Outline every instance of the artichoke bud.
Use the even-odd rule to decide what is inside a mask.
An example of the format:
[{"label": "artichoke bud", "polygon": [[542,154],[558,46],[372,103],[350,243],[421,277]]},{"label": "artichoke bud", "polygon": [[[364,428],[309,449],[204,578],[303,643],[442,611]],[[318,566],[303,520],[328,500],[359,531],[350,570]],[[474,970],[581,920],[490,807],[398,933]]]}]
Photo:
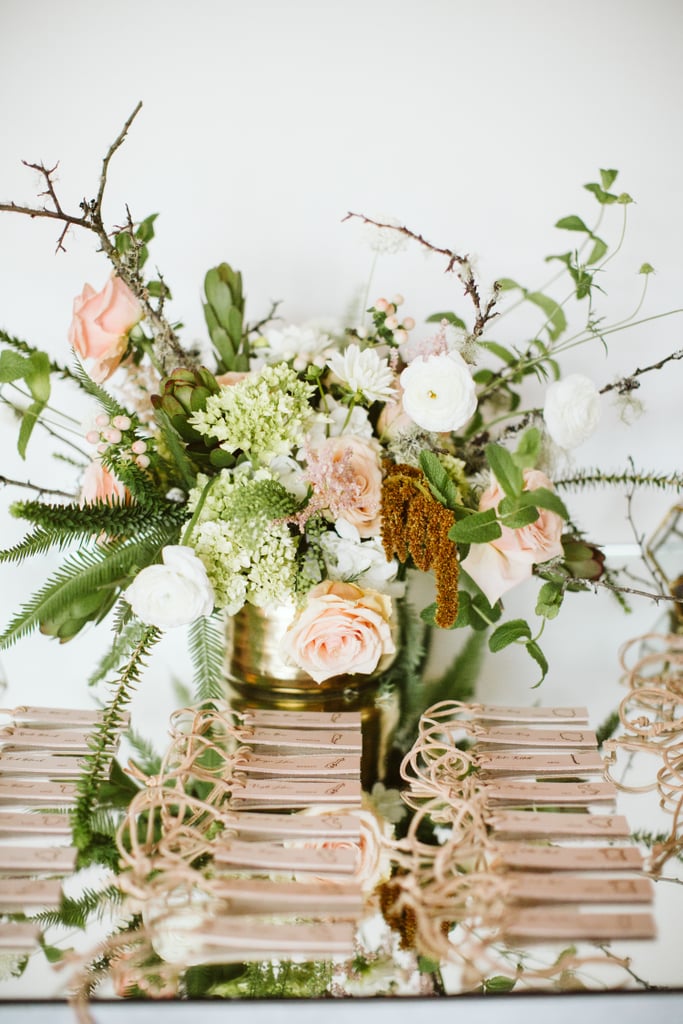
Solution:
[{"label": "artichoke bud", "polygon": [[213,374],[203,366],[195,370],[176,368],[163,382],[161,395],[152,395],[151,401],[154,408],[162,411],[182,438],[187,441],[198,441],[201,435],[187,422],[193,413],[204,409],[209,396],[218,392],[220,388]]},{"label": "artichoke bud", "polygon": [[572,576],[592,580],[598,580],[604,573],[605,554],[597,546],[572,537],[563,537],[562,542],[564,554],[564,561],[567,569]]}]

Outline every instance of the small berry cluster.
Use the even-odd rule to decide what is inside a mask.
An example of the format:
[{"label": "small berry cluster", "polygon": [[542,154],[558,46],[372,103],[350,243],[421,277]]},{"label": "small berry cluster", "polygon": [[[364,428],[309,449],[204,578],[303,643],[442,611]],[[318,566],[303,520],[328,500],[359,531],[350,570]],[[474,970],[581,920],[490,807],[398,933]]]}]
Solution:
[{"label": "small berry cluster", "polygon": [[[96,445],[96,449],[99,454],[103,454],[110,445],[120,445],[124,439],[124,433],[130,430],[132,426],[132,421],[128,416],[122,415],[115,416],[112,420],[103,412],[95,418],[97,429],[90,430],[86,435],[86,440],[90,443]],[[134,461],[137,466],[142,469],[147,469],[150,464],[150,459],[147,453],[147,443],[140,439],[135,439],[130,445],[129,452],[124,449],[119,453],[121,457]]]},{"label": "small berry cluster", "polygon": [[408,340],[408,334],[415,326],[415,320],[411,317],[404,317],[402,322],[397,315],[398,307],[404,303],[403,295],[398,294],[390,301],[382,297],[376,300],[371,310],[376,329],[379,335],[397,345],[402,344]]}]

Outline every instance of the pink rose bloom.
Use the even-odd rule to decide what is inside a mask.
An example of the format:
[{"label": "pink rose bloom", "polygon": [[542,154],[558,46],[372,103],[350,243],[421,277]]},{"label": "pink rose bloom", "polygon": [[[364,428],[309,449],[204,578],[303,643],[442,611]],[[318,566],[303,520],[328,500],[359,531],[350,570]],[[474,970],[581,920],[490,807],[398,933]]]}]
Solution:
[{"label": "pink rose bloom", "polygon": [[127,501],[130,496],[127,488],[118,480],[114,474],[105,467],[99,459],[94,459],[86,469],[83,475],[79,501],[81,505],[98,501],[103,501],[111,503],[118,503]]},{"label": "pink rose bloom", "polygon": [[85,285],[82,294],[74,299],[72,320],[68,336],[71,345],[83,360],[91,360],[90,375],[96,382],[101,383],[108,379],[118,367],[127,347],[129,332],[142,317],[142,308],[138,300],[121,278],[112,275],[102,290],[98,294],[89,284]]},{"label": "pink rose bloom", "polygon": [[[538,518],[534,523],[518,529],[502,526],[502,536],[487,544],[471,544],[467,558],[462,561],[462,567],[481,589],[490,603],[494,604],[503,593],[531,576],[533,565],[544,562],[562,554],[561,536],[563,528],[563,518],[551,511],[540,508]],[[504,494],[495,478],[481,496],[479,506],[481,511],[497,507]],[[541,487],[553,490],[552,482],[541,471],[528,469],[524,471],[524,489],[528,491]]]},{"label": "pink rose bloom", "polygon": [[248,372],[244,371],[228,371],[214,378],[220,386],[232,386],[253,375]]},{"label": "pink rose bloom", "polygon": [[397,400],[389,401],[382,408],[377,421],[377,433],[382,438],[394,438],[400,433],[414,426],[412,419],[406,414],[403,405],[403,389],[397,384],[398,394]]},{"label": "pink rose bloom", "polygon": [[376,670],[382,658],[395,652],[390,623],[392,612],[391,598],[373,590],[365,590],[353,584],[328,580],[317,585],[309,593],[306,605],[289,627],[282,641],[282,652],[318,683],[335,676],[345,674],[371,674]]},{"label": "pink rose bloom", "polygon": [[362,438],[350,435],[343,435],[326,439],[314,448],[314,459],[309,461],[310,478],[316,495],[324,502],[332,520],[342,518],[356,527],[361,538],[365,539],[379,535],[381,526],[381,498],[382,476],[376,447]]}]

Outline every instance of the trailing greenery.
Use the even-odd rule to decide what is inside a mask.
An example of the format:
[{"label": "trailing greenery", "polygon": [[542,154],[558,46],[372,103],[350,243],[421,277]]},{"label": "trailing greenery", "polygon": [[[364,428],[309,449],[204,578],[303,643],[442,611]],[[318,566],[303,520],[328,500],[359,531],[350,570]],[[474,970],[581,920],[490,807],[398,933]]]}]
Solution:
[{"label": "trailing greenery", "polygon": [[225,653],[225,636],[222,614],[198,618],[189,628],[189,649],[194,669],[194,699],[198,702],[220,698],[225,693],[224,675]]},{"label": "trailing greenery", "polygon": [[117,612],[118,621],[115,627],[114,638],[111,645],[94,670],[88,680],[88,686],[94,686],[105,678],[120,665],[123,660],[127,658],[140,641],[147,627],[138,619],[129,620],[130,609],[126,601],[120,601]]},{"label": "trailing greenery", "polygon": [[127,664],[123,669],[112,696],[91,738],[91,752],[84,760],[83,771],[77,783],[79,796],[72,816],[73,841],[79,852],[79,867],[94,861],[110,864],[117,861],[118,856],[109,836],[93,831],[93,812],[97,807],[101,789],[112,764],[112,752],[126,724],[126,711],[131,699],[133,689],[140,680],[148,655],[162,634],[156,627],[146,627]]}]

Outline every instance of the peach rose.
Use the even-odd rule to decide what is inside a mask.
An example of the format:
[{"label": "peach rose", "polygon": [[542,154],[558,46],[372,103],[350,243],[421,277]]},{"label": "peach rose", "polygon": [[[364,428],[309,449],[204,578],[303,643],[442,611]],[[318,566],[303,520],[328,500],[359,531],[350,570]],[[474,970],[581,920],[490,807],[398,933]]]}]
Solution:
[{"label": "peach rose", "polygon": [[101,383],[109,378],[118,367],[127,347],[129,331],[142,317],[142,308],[137,298],[121,278],[112,275],[102,290],[97,293],[88,283],[84,287],[82,294],[74,299],[73,316],[68,335],[70,344],[82,359],[91,361],[90,374],[96,382]]},{"label": "peach rose", "polygon": [[[494,604],[503,593],[531,576],[533,564],[544,562],[562,554],[561,536],[563,527],[563,518],[551,511],[540,508],[538,517],[532,524],[516,529],[503,526],[501,537],[487,544],[471,544],[467,558],[462,561],[462,567],[481,589],[490,603]],[[479,505],[481,511],[497,507],[504,494],[495,478],[489,487],[482,494]],[[524,471],[524,490],[532,490],[541,487],[553,490],[552,482],[541,471],[528,469]]]},{"label": "peach rose", "polygon": [[94,459],[86,469],[83,475],[80,496],[80,505],[97,501],[105,501],[110,503],[125,502],[130,498],[128,489],[121,483],[111,471],[106,468],[99,459]]},{"label": "peach rose", "polygon": [[370,674],[377,669],[382,658],[395,652],[390,623],[392,612],[391,598],[374,590],[364,590],[354,584],[328,580],[314,587],[309,593],[306,605],[288,628],[282,642],[283,653],[318,683],[335,676],[345,674]]},{"label": "peach rose", "polygon": [[[326,439],[314,449],[320,468],[330,470],[326,475],[334,506],[331,510],[332,519],[342,518],[354,525],[363,539],[379,535],[381,526],[380,516],[382,475],[376,447],[364,439],[351,435],[342,435]],[[344,494],[335,494],[335,484],[341,482]]]}]

